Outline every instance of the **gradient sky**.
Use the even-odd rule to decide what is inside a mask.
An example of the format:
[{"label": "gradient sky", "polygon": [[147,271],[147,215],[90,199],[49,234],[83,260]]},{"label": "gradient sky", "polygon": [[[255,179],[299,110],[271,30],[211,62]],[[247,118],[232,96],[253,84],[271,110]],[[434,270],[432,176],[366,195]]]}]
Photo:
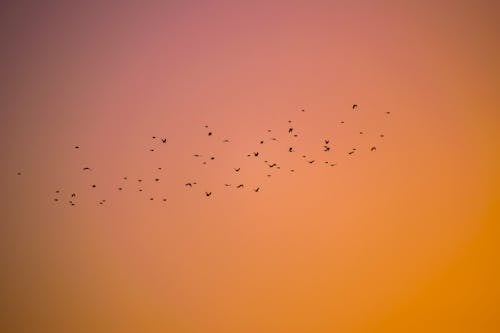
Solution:
[{"label": "gradient sky", "polygon": [[[2,50],[0,60],[0,331],[5,332],[288,332],[500,332],[500,173],[500,34],[498,1],[358,1],[163,1],[115,3],[100,1],[3,1],[0,8]],[[327,160],[338,162],[337,167],[310,166],[288,154],[287,120],[292,120],[300,135],[296,149],[322,161],[321,140],[331,137],[336,147]],[[275,172],[269,180],[262,162],[244,155],[256,150],[297,172]],[[240,182],[231,169],[242,166],[241,180],[261,192],[224,190],[223,182]],[[282,145],[258,147],[259,139],[270,139],[266,129],[273,128]],[[194,152],[218,158],[205,166],[191,156]],[[78,204],[72,208],[66,203],[71,192],[78,192]],[[153,144],[152,135],[168,137],[167,145]],[[193,191],[182,186],[188,180],[200,182]],[[54,203],[55,190],[62,190],[63,203]],[[138,192],[137,178],[144,178],[143,193]],[[345,155],[351,147],[359,147],[354,157]],[[215,131],[209,141],[204,124]],[[94,168],[90,174],[80,171],[84,165]],[[202,193],[206,190],[214,192],[208,200]]]}]

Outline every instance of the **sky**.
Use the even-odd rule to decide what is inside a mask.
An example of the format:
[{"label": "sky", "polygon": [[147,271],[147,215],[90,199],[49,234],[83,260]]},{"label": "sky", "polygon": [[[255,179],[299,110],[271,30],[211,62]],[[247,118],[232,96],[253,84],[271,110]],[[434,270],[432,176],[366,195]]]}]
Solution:
[{"label": "sky", "polygon": [[[500,34],[498,1],[136,1],[120,2],[92,1],[25,1],[1,2],[0,113],[0,328],[1,332],[290,332],[500,332],[500,226],[500,97]],[[323,152],[324,139],[330,139],[331,152]],[[263,161],[279,163],[280,169],[267,167]],[[286,132],[293,126],[296,138]]]}]

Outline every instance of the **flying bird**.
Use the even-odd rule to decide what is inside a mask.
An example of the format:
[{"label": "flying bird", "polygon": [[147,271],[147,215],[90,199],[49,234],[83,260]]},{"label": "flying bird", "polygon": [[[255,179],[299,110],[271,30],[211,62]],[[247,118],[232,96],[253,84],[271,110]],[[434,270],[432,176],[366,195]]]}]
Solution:
[{"label": "flying bird", "polygon": [[265,142],[261,140],[260,143],[261,144],[263,144]]},{"label": "flying bird", "polygon": [[240,168],[235,168],[234,170],[237,172],[241,171],[240,170]]},{"label": "flying bird", "polygon": [[293,152],[293,147],[289,147],[288,151],[291,152]]},{"label": "flying bird", "polygon": [[255,157],[258,157],[259,156],[259,152],[255,152],[253,153]]},{"label": "flying bird", "polygon": [[324,151],[326,152],[330,150],[330,147],[326,146],[324,146]]},{"label": "flying bird", "polygon": [[244,186],[245,185],[241,184],[236,187],[238,188],[243,188]]},{"label": "flying bird", "polygon": [[162,143],[166,143],[167,139],[165,138],[160,139],[162,140]]},{"label": "flying bird", "polygon": [[213,133],[212,132],[208,132],[208,136],[212,136]]},{"label": "flying bird", "polygon": [[315,160],[310,160],[312,161],[308,161],[308,163],[312,164],[313,162],[314,164]]},{"label": "flying bird", "polygon": [[288,133],[292,133],[293,129],[294,128],[289,128],[288,131]]},{"label": "flying bird", "polygon": [[374,146],[372,148],[371,146],[371,151],[376,151],[377,148]]},{"label": "flying bird", "polygon": [[227,143],[231,142],[227,139],[223,140],[223,143]]},{"label": "flying bird", "polygon": [[328,145],[330,142],[331,141],[326,139],[324,140],[326,145]]},{"label": "flying bird", "polygon": [[211,192],[205,192],[205,195],[208,197],[213,193]]},{"label": "flying bird", "polygon": [[91,168],[89,167],[84,167],[83,170],[91,170]]},{"label": "flying bird", "polygon": [[254,192],[258,192],[260,188],[261,187],[256,187],[258,188],[254,189]]},{"label": "flying bird", "polygon": [[185,186],[187,186],[192,187],[192,183],[188,182],[190,183],[186,183]]},{"label": "flying bird", "polygon": [[353,104],[352,107],[352,109],[355,109],[359,106],[357,104]]},{"label": "flying bird", "polygon": [[73,193],[71,195],[72,198],[76,197],[76,195],[77,194]]}]

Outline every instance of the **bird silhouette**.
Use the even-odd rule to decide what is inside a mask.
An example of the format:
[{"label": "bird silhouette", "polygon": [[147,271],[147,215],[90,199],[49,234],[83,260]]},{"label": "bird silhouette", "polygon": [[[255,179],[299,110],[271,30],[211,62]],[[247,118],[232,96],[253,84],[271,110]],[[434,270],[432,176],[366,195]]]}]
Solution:
[{"label": "bird silhouette", "polygon": [[208,132],[208,136],[212,136],[213,133],[212,132]]},{"label": "bird silhouette", "polygon": [[352,109],[355,109],[359,106],[357,104],[353,104],[352,107]]},{"label": "bird silhouette", "polygon": [[256,187],[258,188],[254,189],[254,192],[258,192],[260,189],[260,187]]},{"label": "bird silhouette", "polygon": [[261,140],[260,143],[261,144],[263,144],[265,142]]},{"label": "bird silhouette", "polygon": [[229,184],[225,184],[226,187],[232,186]]},{"label": "bird silhouette", "polygon": [[289,147],[288,151],[291,152],[293,152],[293,147]]},{"label": "bird silhouette", "polygon": [[223,140],[223,143],[227,143],[231,142],[227,139]]},{"label": "bird silhouette", "polygon": [[243,188],[244,186],[245,185],[241,184],[236,187],[238,188]]},{"label": "bird silhouette", "polygon": [[93,186],[92,184],[92,188],[96,188],[96,187],[95,183]]},{"label": "bird silhouette", "polygon": [[155,181],[158,182],[159,180],[159,178],[155,178]]},{"label": "bird silhouette", "polygon": [[154,149],[150,149],[151,152],[154,152]]},{"label": "bird silhouette", "polygon": [[328,145],[330,142],[331,141],[326,139],[324,140],[326,145]]},{"label": "bird silhouette", "polygon": [[162,143],[166,143],[167,139],[165,138],[160,139],[162,140]]},{"label": "bird silhouette", "polygon": [[288,133],[292,133],[293,129],[294,128],[289,128],[288,131]]},{"label": "bird silhouette", "polygon": [[211,196],[212,192],[205,192],[205,194],[207,197]]},{"label": "bird silhouette", "polygon": [[271,168],[272,168],[276,166],[278,164],[274,163],[268,166]]},{"label": "bird silhouette", "polygon": [[84,167],[83,170],[91,170],[91,168],[89,167]]},{"label": "bird silhouette", "polygon": [[384,134],[380,134],[380,137],[383,138],[384,136]]},{"label": "bird silhouette", "polygon": [[216,158],[214,157],[209,158],[212,160],[213,160]]},{"label": "bird silhouette", "polygon": [[190,183],[186,183],[185,186],[187,186],[192,187],[192,183],[188,182]]},{"label": "bird silhouette", "polygon": [[326,146],[324,146],[324,151],[326,152],[330,151],[330,147]]},{"label": "bird silhouette", "polygon": [[371,146],[371,151],[376,151],[377,148],[374,146],[372,148]]},{"label": "bird silhouette", "polygon": [[118,190],[121,191],[122,191],[123,188],[122,187],[118,187]]},{"label": "bird silhouette", "polygon": [[156,136],[152,136],[152,139],[156,139]]},{"label": "bird silhouette", "polygon": [[203,155],[197,154],[192,155],[195,157],[200,157]]},{"label": "bird silhouette", "polygon": [[73,193],[71,195],[72,198],[76,197],[76,195],[77,194]]},{"label": "bird silhouette", "polygon": [[21,174],[21,172],[17,172],[17,175],[20,176]]},{"label": "bird silhouette", "polygon": [[253,153],[255,157],[258,157],[259,156],[259,152],[255,152]]},{"label": "bird silhouette", "polygon": [[57,202],[60,200],[58,198],[54,198],[54,201]]},{"label": "bird silhouette", "polygon": [[77,149],[81,148],[78,146],[73,147],[76,149]]},{"label": "bird silhouette", "polygon": [[240,168],[235,168],[234,170],[237,172],[241,171],[240,170]]},{"label": "bird silhouette", "polygon": [[312,164],[313,162],[314,164],[315,160],[310,160],[312,161],[308,161],[308,163]]}]

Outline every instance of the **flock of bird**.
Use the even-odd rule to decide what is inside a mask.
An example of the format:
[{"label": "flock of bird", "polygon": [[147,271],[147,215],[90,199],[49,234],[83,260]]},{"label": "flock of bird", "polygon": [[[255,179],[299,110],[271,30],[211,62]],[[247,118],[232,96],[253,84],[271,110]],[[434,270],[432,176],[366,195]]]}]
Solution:
[{"label": "flock of bird", "polygon": [[[57,189],[52,199],[56,203],[63,202],[67,199],[66,203],[74,207],[77,203],[77,198],[81,195],[71,191],[64,195],[62,189]],[[247,184],[238,182],[238,184],[224,183],[224,187],[229,188],[233,187],[239,190],[247,188],[256,193],[261,190],[261,185],[250,186]],[[333,144],[331,139],[323,139],[321,146],[323,153],[328,154],[333,148]],[[269,169],[281,170],[281,166],[279,163],[265,159],[264,162]],[[169,140],[165,137],[152,136],[151,139],[161,145],[169,145]],[[288,120],[288,128],[286,132],[290,136],[297,138],[297,134],[291,120]],[[186,189],[192,190],[197,187],[198,182],[194,181],[187,181],[183,184]],[[215,132],[208,125],[204,125],[207,137],[215,137]],[[310,158],[306,155],[299,155],[309,164],[318,163],[316,159]],[[214,195],[212,190],[203,189],[200,194],[208,198]],[[260,158],[262,154],[258,151],[253,151],[245,155],[248,157]],[[145,179],[139,178],[136,180],[137,184],[136,191],[143,192],[141,185]],[[296,153],[296,147],[290,146],[283,150],[291,154]],[[82,167],[82,172],[93,172],[93,168],[89,166]],[[235,174],[239,174],[242,166],[237,166],[232,168]],[[338,163],[325,161],[326,166],[334,167]],[[202,158],[203,154],[195,153],[191,155],[196,159]],[[232,141],[226,138],[220,141],[225,144],[230,144]],[[356,148],[352,148],[346,155],[352,155],[356,152]],[[105,198],[97,202],[98,205],[103,205],[107,202]],[[121,191],[125,190],[124,186],[116,186],[116,191]],[[369,151],[374,152],[378,149],[373,145],[369,147]],[[97,184],[90,184],[89,187],[91,191],[96,188]],[[352,104],[352,110],[356,111],[358,108],[358,104]],[[277,137],[271,136],[268,140],[275,141],[279,141]],[[134,182],[125,176],[122,181],[129,182]],[[167,202],[167,197],[161,197],[160,202]],[[160,177],[155,177],[153,182],[160,182]],[[265,140],[259,140],[259,145],[264,145]],[[80,150],[80,145],[75,145],[73,149]],[[209,156],[210,161],[215,160],[215,156]],[[155,148],[149,148],[149,152],[155,152]],[[268,171],[265,176],[270,177],[273,176]],[[156,199],[153,195],[148,199],[152,201]],[[267,129],[268,134],[274,133],[271,129]],[[206,165],[208,160],[204,160],[201,164]],[[384,134],[379,134],[380,139],[384,137]],[[295,169],[289,169],[289,172],[295,172]],[[21,177],[21,171],[16,174]],[[360,136],[365,132],[359,131]],[[339,123],[344,125],[344,120]],[[162,166],[157,169],[162,171]],[[306,112],[304,108],[300,112]],[[385,112],[388,116],[391,112]]]}]

